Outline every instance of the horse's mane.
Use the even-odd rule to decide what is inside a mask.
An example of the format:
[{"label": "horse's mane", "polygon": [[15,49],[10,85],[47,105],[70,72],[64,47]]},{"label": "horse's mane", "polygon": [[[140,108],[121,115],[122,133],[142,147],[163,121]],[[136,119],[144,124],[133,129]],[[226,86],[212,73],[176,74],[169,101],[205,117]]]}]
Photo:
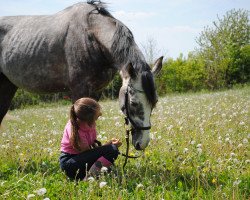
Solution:
[{"label": "horse's mane", "polygon": [[95,7],[95,11],[96,10],[101,14],[107,16],[111,16],[112,18],[112,16],[107,9],[106,3],[103,2],[99,0],[88,0],[87,3],[94,6]]},{"label": "horse's mane", "polygon": [[157,100],[157,96],[154,82],[153,74],[151,72],[147,71],[143,71],[141,76],[142,84],[143,89],[149,102],[152,106],[153,107],[155,107],[156,104],[158,99]]},{"label": "horse's mane", "polygon": [[126,63],[131,62],[134,68],[141,72],[142,82],[143,89],[150,104],[154,107],[157,101],[157,97],[155,88],[154,79],[152,73],[150,72],[150,68],[143,58],[145,57],[142,54],[139,50],[136,44],[135,44],[133,35],[129,28],[128,28],[121,22],[113,17],[108,11],[106,7],[106,4],[100,1],[94,0],[90,0],[86,3],[93,5],[98,12],[103,15],[112,17],[114,21],[116,24],[116,30],[112,39],[112,43],[111,50],[113,54],[114,59],[125,65]]}]

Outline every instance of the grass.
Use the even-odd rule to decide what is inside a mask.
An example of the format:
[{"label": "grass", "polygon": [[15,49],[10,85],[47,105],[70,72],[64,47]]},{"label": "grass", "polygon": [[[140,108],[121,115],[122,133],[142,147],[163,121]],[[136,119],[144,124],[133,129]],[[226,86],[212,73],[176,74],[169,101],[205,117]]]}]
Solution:
[{"label": "grass", "polygon": [[[129,160],[124,173],[121,169],[125,158],[119,157],[116,163],[118,173],[118,177],[112,175],[104,175],[98,180],[77,183],[69,181],[61,171],[58,162],[60,143],[64,127],[68,119],[69,105],[49,105],[41,107],[36,106],[23,109],[10,111],[3,124],[4,128],[1,133],[0,142],[1,157],[0,162],[0,199],[112,199],[116,200],[139,199],[250,199],[250,164],[249,149],[250,131],[249,127],[250,117],[249,113],[250,99],[250,86],[244,88],[212,93],[196,94],[183,94],[160,98],[156,108],[152,115],[151,141],[143,156],[134,160]],[[103,110],[103,115],[98,122],[97,127],[100,140],[104,141],[112,137],[122,138],[124,144],[121,148],[121,152],[125,152],[125,135],[124,120],[116,101],[105,101],[101,103]],[[107,183],[104,187],[100,187],[101,182]],[[130,153],[136,153],[131,146]]]}]

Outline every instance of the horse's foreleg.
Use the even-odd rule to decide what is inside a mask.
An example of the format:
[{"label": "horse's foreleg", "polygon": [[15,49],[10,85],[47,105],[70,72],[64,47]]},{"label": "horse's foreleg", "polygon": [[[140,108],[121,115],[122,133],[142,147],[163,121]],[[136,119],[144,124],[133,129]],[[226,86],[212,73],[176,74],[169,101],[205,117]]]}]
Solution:
[{"label": "horse's foreleg", "polygon": [[1,73],[0,76],[0,125],[9,108],[11,101],[13,98],[17,89],[17,87],[7,79],[8,78]]}]

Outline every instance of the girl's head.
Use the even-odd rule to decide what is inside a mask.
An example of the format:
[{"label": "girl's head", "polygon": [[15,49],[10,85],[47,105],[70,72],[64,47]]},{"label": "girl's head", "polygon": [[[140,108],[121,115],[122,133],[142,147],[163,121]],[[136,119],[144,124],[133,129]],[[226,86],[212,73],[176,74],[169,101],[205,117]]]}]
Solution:
[{"label": "girl's head", "polygon": [[99,104],[94,99],[88,98],[79,98],[72,106],[70,112],[70,117],[71,125],[72,125],[70,141],[73,147],[78,150],[81,151],[81,147],[79,142],[79,133],[78,135],[79,125],[82,123],[86,123],[90,126],[92,126],[101,114],[101,108]]}]

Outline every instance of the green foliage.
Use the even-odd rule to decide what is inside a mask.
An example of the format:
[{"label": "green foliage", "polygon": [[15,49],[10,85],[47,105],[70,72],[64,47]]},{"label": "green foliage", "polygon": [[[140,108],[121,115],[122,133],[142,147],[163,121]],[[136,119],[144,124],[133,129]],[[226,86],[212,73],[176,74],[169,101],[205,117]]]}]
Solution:
[{"label": "green foliage", "polygon": [[197,40],[200,47],[199,51],[201,56],[205,63],[206,75],[206,83],[209,89],[217,89],[223,87],[227,87],[235,83],[242,83],[249,82],[249,65],[250,67],[249,58],[250,56],[248,48],[249,48],[250,34],[250,28],[248,14],[249,16],[249,11],[245,10],[235,10],[233,9],[226,13],[226,14],[222,19],[218,17],[218,21],[213,22],[214,27],[206,27],[202,32]]},{"label": "green foliage", "polygon": [[109,84],[107,87],[107,88],[104,89],[102,93],[102,99],[114,99],[118,98],[121,85],[122,85],[122,80],[119,74],[117,73],[114,77],[114,78]]},{"label": "green foliage", "polygon": [[166,61],[163,65],[163,68],[161,73],[157,79],[156,78],[157,90],[160,95],[161,95],[172,92],[181,92],[194,91],[198,91],[204,88],[205,87],[204,82],[205,72],[203,63],[201,59],[193,54],[190,53],[187,59],[183,58],[182,54],[175,60],[171,59],[171,58]]},{"label": "green foliage", "polygon": [[11,103],[10,108],[11,110],[24,107],[28,105],[35,105],[48,102],[59,102],[59,101],[64,104],[65,102],[66,104],[69,99],[68,94],[66,93],[47,94],[37,94],[28,92],[22,89],[18,89]]}]

